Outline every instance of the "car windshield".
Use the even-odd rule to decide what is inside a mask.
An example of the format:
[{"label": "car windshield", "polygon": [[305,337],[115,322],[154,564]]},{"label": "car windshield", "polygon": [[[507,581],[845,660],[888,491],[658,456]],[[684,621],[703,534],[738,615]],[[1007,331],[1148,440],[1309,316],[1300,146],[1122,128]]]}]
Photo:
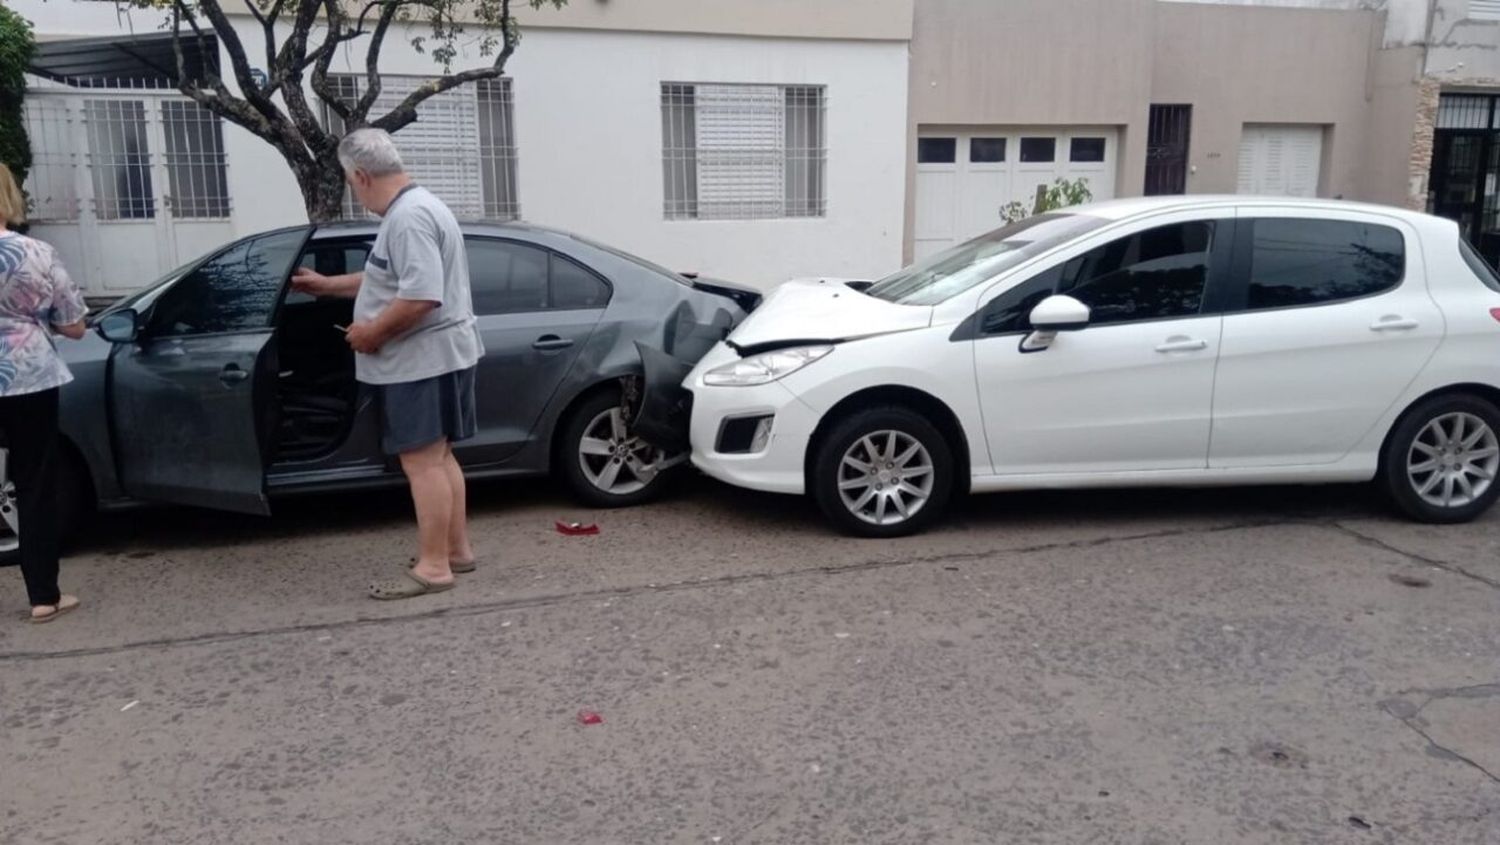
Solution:
[{"label": "car windshield", "polygon": [[1034,256],[1104,225],[1107,220],[1085,215],[1047,213],[1014,223],[932,256],[880,281],[865,291],[870,296],[898,304],[924,306],[939,304],[984,282]]}]

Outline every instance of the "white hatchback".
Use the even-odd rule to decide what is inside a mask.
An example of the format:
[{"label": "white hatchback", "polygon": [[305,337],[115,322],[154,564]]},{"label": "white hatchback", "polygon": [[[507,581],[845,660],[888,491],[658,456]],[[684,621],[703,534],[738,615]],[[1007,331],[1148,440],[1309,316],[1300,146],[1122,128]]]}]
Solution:
[{"label": "white hatchback", "polygon": [[1500,492],[1500,279],[1462,240],[1451,221],[1396,209],[1338,202],[1230,197],[1117,200],[1034,217],[948,250],[872,285],[803,281],[782,286],[691,372],[684,386],[692,393],[691,438],[694,464],[713,477],[745,488],[813,496],[838,527],[861,536],[894,536],[919,530],[938,518],[955,493],[1050,488],[1378,481],[1405,514],[1428,522],[1463,522],[1485,511]]}]

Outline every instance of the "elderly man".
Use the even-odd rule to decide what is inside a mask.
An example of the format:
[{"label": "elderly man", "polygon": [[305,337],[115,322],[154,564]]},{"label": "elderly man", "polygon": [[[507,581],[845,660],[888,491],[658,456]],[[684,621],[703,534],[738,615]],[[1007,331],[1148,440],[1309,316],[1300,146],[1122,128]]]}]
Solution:
[{"label": "elderly man", "polygon": [[420,553],[404,577],[372,584],[372,598],[399,599],[452,589],[455,572],[472,571],[475,565],[467,530],[465,482],[450,445],[475,435],[474,370],[483,352],[472,305],[468,267],[462,234],[452,212],[435,196],[412,181],[388,132],[367,127],[348,133],[337,150],[348,183],[359,202],[382,220],[364,272],[331,277],[300,268],[291,279],[296,289],[313,295],[355,297],[354,319],[346,331],[347,341],[356,353],[356,377],[379,393],[383,449],[398,456],[409,483],[419,527]]}]

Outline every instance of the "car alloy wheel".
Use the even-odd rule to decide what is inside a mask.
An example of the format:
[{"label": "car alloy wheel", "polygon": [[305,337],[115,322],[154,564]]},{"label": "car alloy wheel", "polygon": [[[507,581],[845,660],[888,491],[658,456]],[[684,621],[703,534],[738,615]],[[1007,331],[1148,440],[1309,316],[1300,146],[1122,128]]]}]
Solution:
[{"label": "car alloy wheel", "polygon": [[596,488],[611,495],[626,496],[642,491],[654,481],[662,470],[665,453],[628,432],[622,409],[615,407],[598,413],[588,424],[579,442],[578,461],[584,477]]},{"label": "car alloy wheel", "polygon": [[882,429],[857,440],[844,452],[838,475],[838,489],[841,500],[850,513],[863,522],[879,526],[897,525],[917,515],[931,499],[935,477],[933,458],[924,445],[908,433]]},{"label": "car alloy wheel", "polygon": [[1435,417],[1420,430],[1408,449],[1406,468],[1407,478],[1417,496],[1428,505],[1444,509],[1466,507],[1484,496],[1493,484],[1500,469],[1500,440],[1490,425],[1476,415],[1461,410]]},{"label": "car alloy wheel", "polygon": [[20,527],[15,485],[9,474],[9,450],[0,448],[0,554],[11,553],[19,549],[20,539]]}]

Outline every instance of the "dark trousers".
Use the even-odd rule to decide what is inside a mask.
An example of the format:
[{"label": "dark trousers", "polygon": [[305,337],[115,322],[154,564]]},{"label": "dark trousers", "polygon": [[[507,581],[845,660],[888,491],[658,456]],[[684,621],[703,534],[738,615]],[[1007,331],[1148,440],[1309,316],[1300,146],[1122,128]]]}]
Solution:
[{"label": "dark trousers", "polygon": [[5,503],[3,507],[14,508],[19,504],[20,526],[20,563],[31,606],[56,605],[60,599],[58,580],[60,543],[57,485],[58,402],[59,390],[55,388],[37,393],[0,397],[0,429],[8,449],[7,474],[14,483],[18,501]]}]

